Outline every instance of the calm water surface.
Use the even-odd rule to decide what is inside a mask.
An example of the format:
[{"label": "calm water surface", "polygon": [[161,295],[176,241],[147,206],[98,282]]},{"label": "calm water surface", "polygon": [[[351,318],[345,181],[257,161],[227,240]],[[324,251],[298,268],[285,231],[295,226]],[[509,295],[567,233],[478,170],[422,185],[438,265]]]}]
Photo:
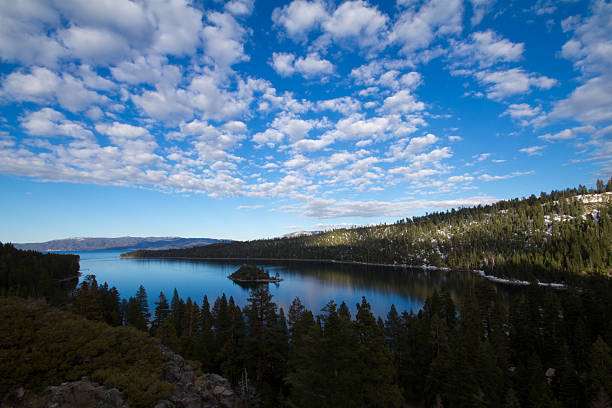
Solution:
[{"label": "calm water surface", "polygon": [[[364,295],[371,305],[375,315],[385,317],[392,303],[399,311],[412,310],[416,312],[421,309],[427,296],[446,285],[456,300],[465,285],[479,278],[473,274],[460,272],[428,271],[401,268],[304,262],[277,262],[265,261],[256,264],[273,274],[278,273],[285,280],[277,284],[268,284],[275,303],[287,311],[292,300],[298,295],[306,307],[316,314],[330,299],[339,304],[344,300],[355,314],[355,305]],[[245,262],[235,261],[203,261],[147,259],[120,259],[119,254],[126,251],[88,251],[74,253],[80,255],[81,280],[88,274],[96,275],[98,282],[117,287],[121,296],[127,298],[134,296],[140,284],[145,286],[152,309],[161,291],[170,299],[175,288],[183,299],[189,297],[200,304],[206,294],[211,304],[223,293],[234,298],[237,304],[242,307],[248,302],[249,290],[226,278]]]}]

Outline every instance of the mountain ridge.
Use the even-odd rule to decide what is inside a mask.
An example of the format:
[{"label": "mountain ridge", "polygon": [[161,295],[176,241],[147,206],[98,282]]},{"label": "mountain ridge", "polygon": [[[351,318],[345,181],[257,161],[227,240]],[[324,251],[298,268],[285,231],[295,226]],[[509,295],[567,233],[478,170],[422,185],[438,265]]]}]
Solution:
[{"label": "mountain ridge", "polygon": [[15,248],[26,250],[47,251],[82,251],[105,250],[153,250],[176,249],[188,248],[196,246],[202,246],[217,243],[231,242],[231,240],[227,240],[211,238],[158,237],[140,237],[125,236],[121,237],[77,237],[53,240],[35,243],[14,243]]}]

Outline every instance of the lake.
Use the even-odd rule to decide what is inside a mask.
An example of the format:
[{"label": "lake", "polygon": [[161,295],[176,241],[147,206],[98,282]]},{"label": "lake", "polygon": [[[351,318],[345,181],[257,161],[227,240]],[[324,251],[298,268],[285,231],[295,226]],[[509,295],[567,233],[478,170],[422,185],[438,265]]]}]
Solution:
[{"label": "lake", "polygon": [[[446,285],[455,300],[460,296],[465,285],[482,278],[468,272],[444,271],[312,262],[282,262],[267,261],[256,263],[272,275],[279,274],[284,280],[277,284],[268,284],[275,303],[286,310],[297,295],[306,307],[316,314],[332,299],[338,304],[345,300],[354,316],[355,306],[364,295],[372,307],[373,314],[384,318],[394,303],[399,312],[404,310],[418,312],[422,307],[427,296]],[[244,262],[238,261],[206,261],[155,259],[120,259],[119,255],[124,251],[88,251],[74,253],[80,255],[81,281],[87,274],[95,274],[99,283],[107,282],[118,289],[122,299],[134,296],[141,283],[147,291],[151,311],[162,290],[170,302],[175,287],[183,300],[189,297],[200,304],[206,294],[212,306],[215,299],[224,292],[229,299],[231,295],[240,307],[246,305],[250,290],[237,284],[226,277],[238,269]]]}]

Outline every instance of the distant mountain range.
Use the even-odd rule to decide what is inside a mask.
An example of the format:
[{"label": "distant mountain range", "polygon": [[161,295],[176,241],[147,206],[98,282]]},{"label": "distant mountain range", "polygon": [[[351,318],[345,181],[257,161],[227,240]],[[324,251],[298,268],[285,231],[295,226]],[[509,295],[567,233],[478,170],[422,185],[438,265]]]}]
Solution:
[{"label": "distant mountain range", "polygon": [[135,250],[139,249],[154,250],[191,248],[191,247],[207,245],[216,243],[231,242],[230,240],[224,240],[208,238],[157,237],[127,237],[107,238],[88,238],[82,237],[61,239],[38,243],[18,243],[12,244],[18,249],[42,251],[81,251],[104,250]]}]

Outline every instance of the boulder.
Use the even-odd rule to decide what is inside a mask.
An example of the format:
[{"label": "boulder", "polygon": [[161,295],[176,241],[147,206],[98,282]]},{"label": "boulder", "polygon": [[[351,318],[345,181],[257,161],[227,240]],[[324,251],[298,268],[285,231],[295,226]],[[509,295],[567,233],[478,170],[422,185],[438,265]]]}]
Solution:
[{"label": "boulder", "polygon": [[17,389],[13,397],[5,399],[0,406],[5,407],[42,408],[66,408],[85,407],[108,408],[129,408],[127,401],[123,394],[115,388],[106,387],[84,378],[78,381],[64,383],[58,386],[52,386],[45,388],[42,392],[25,391],[22,389]]}]

